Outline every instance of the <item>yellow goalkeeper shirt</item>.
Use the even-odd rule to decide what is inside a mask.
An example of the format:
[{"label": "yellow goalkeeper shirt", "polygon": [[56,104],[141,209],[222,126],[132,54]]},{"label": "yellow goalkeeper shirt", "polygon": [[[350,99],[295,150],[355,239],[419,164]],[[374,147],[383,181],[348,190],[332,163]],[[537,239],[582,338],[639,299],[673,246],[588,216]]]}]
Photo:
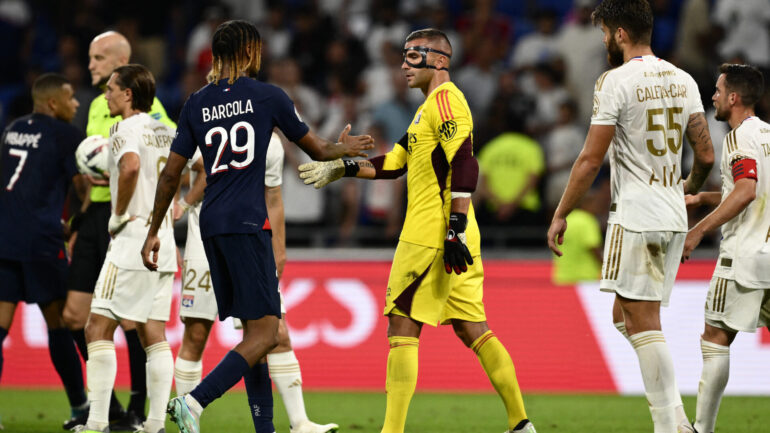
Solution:
[{"label": "yellow goalkeeper shirt", "polygon": [[[408,201],[404,225],[400,237],[401,241],[443,250],[451,207],[452,160],[463,144],[472,146],[472,135],[473,125],[471,113],[463,93],[451,82],[447,82],[434,89],[417,111],[404,137],[386,156],[381,169],[395,171],[407,168],[407,181]],[[468,211],[468,224],[466,229],[467,245],[473,257],[480,255],[480,236],[472,205]]]},{"label": "yellow goalkeeper shirt", "polygon": [[[109,111],[107,101],[103,93],[92,100],[89,108],[88,119],[86,130],[86,136],[100,135],[108,139],[111,126],[116,123],[122,120],[122,116],[111,117]],[[156,96],[153,102],[149,115],[155,119],[175,129],[177,125],[169,118],[164,108]],[[110,202],[109,186],[98,186],[94,185],[91,189],[90,197],[92,202]]]}]

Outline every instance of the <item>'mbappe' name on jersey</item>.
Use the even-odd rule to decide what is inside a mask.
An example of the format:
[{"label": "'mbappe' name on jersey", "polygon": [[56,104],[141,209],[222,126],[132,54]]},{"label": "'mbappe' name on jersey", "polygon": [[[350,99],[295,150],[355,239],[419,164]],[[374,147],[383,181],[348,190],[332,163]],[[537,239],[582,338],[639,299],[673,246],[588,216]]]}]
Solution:
[{"label": "'mbappe' name on jersey", "polygon": [[639,102],[643,102],[649,100],[654,100],[668,98],[687,98],[687,87],[682,84],[672,84],[668,86],[654,85],[656,86],[647,86],[643,88],[636,88],[636,95]]},{"label": "'mbappe' name on jersey", "polygon": [[38,143],[42,136],[42,133],[33,134],[25,133],[21,133],[14,131],[9,131],[5,137],[5,142],[10,145],[32,148],[38,148]]},{"label": "'mbappe' name on jersey", "polygon": [[205,107],[202,108],[202,118],[204,122],[226,118],[248,113],[254,113],[251,101],[248,99],[244,101],[242,100],[235,101],[224,104],[219,104],[209,108]]}]

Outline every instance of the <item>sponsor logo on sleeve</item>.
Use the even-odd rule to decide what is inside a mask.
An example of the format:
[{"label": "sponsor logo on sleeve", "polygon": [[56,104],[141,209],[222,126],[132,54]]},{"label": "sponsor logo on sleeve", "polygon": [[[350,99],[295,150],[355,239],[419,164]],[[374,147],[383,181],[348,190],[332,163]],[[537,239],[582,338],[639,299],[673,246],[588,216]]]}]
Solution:
[{"label": "sponsor logo on sleeve", "polygon": [[455,136],[457,129],[457,123],[453,120],[448,120],[440,125],[438,131],[440,136],[443,141],[447,141],[451,139]]}]

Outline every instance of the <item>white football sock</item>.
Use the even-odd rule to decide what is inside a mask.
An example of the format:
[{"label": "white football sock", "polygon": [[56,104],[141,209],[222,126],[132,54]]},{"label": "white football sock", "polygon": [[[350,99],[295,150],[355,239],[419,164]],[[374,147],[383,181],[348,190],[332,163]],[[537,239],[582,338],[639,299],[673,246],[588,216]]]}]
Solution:
[{"label": "white football sock", "polygon": [[619,332],[628,340],[629,336],[627,332],[626,327],[624,322],[615,322],[614,325]]},{"label": "white football sock", "polygon": [[645,331],[630,336],[629,339],[637,354],[651,414],[653,421],[655,433],[676,433],[677,427],[676,406],[680,404],[677,395],[673,363],[662,332],[658,331]]},{"label": "white football sock", "polygon": [[176,392],[178,396],[181,396],[187,394],[195,388],[201,381],[203,368],[202,365],[202,360],[194,361],[186,360],[177,356],[174,368],[174,375]]},{"label": "white football sock", "polygon": [[148,433],[155,433],[159,430],[164,427],[166,415],[166,407],[169,399],[174,373],[174,364],[173,357],[168,341],[163,341],[144,348],[147,355],[146,369],[147,385],[147,389],[149,400],[149,408],[147,419],[144,424],[144,430]]},{"label": "white football sock", "polygon": [[87,426],[92,429],[101,431],[109,425],[109,407],[117,371],[117,364],[115,348],[113,341],[105,340],[98,340],[87,345],[88,358],[87,365],[87,385],[90,407]]},{"label": "white football sock", "polygon": [[190,394],[187,394],[183,397],[193,415],[197,419],[199,419],[203,411],[203,408],[197,400]]},{"label": "white football sock", "polygon": [[267,357],[270,376],[280,394],[285,406],[291,427],[296,427],[302,422],[308,420],[304,404],[302,389],[302,382],[300,368],[298,361],[293,351],[288,352],[268,354]]},{"label": "white football sock", "polygon": [[694,426],[700,433],[710,433],[714,431],[719,407],[729,376],[729,364],[730,358],[729,347],[706,341],[701,338],[701,347],[703,359],[703,368],[698,390],[696,409],[696,421]]},{"label": "white football sock", "polygon": [[[675,413],[677,421],[679,425],[689,422],[686,415],[678,388],[676,390],[677,405],[675,408]],[[615,322],[614,325],[619,332],[628,340],[629,336],[624,322]]]}]

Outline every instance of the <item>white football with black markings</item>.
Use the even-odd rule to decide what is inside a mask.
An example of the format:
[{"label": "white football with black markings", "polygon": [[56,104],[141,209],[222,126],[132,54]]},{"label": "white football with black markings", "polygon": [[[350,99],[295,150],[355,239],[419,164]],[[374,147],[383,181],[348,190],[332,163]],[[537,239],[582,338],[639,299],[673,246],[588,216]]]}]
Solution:
[{"label": "white football with black markings", "polygon": [[96,179],[105,179],[108,171],[108,152],[109,150],[108,139],[100,135],[94,135],[86,138],[79,144],[75,154],[78,167],[80,173],[89,175]]}]

